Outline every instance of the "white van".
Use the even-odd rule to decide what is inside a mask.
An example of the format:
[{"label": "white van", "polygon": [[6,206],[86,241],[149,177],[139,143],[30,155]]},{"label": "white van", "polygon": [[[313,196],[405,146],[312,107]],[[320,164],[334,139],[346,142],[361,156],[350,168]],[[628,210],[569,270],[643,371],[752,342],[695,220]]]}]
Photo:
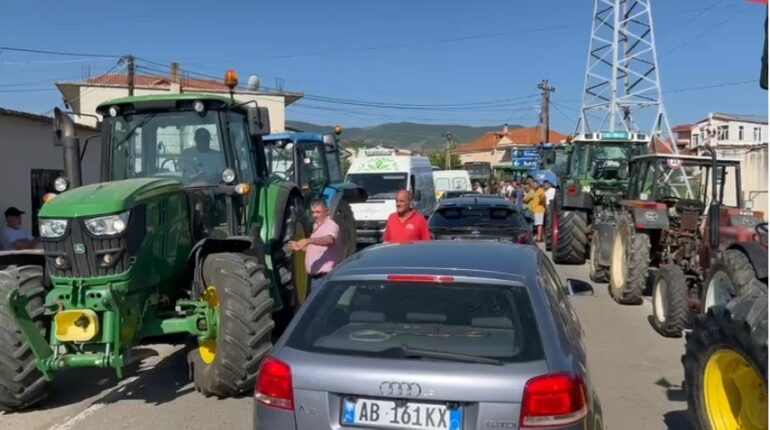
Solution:
[{"label": "white van", "polygon": [[432,165],[427,157],[415,155],[408,151],[377,147],[378,148],[361,149],[348,170],[346,182],[354,183],[366,190],[369,197],[366,202],[351,204],[357,227],[358,243],[363,245],[381,243],[387,217],[396,210],[395,197],[399,190],[406,189],[412,193],[414,209],[428,217],[436,204]]},{"label": "white van", "polygon": [[438,200],[445,191],[472,191],[472,186],[469,173],[465,170],[441,170],[439,171],[433,171],[433,177],[436,197]]}]

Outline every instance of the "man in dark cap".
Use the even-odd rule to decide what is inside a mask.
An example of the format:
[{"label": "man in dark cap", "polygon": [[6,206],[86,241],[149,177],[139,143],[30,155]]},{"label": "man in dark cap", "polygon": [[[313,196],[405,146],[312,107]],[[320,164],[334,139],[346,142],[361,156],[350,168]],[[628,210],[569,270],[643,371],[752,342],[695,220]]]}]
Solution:
[{"label": "man in dark cap", "polygon": [[2,234],[2,246],[4,250],[16,250],[37,248],[38,243],[27,229],[22,227],[22,218],[21,216],[24,212],[15,207],[8,207],[4,213],[6,221],[6,225]]}]

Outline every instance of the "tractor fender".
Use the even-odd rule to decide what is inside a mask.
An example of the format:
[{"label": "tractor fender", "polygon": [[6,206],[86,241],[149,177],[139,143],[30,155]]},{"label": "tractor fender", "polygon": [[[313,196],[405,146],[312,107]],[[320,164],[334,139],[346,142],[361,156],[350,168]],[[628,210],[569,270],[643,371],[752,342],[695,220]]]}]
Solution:
[{"label": "tractor fender", "polygon": [[[260,261],[264,261],[264,253],[261,244],[254,242],[261,242],[259,237],[251,238],[244,236],[236,236],[225,238],[205,238],[197,242],[193,247],[188,255],[188,266],[192,272],[193,276],[192,291],[192,298],[199,298],[205,289],[205,284],[202,277],[203,263],[204,258],[211,254],[225,252],[232,252],[252,254],[255,253],[260,257]],[[253,253],[248,251],[253,249]],[[258,234],[255,230],[254,235]]]},{"label": "tractor fender", "polygon": [[[290,183],[283,182],[269,184],[263,192],[265,197],[260,199],[260,204],[259,215],[263,218],[261,236],[268,250],[272,250],[281,245],[282,226],[288,202],[291,198],[295,198],[301,201],[303,200],[302,193],[296,185]],[[309,225],[305,226],[307,232]]]},{"label": "tractor fender", "polygon": [[766,282],[768,278],[768,248],[757,242],[739,242],[731,245],[726,249],[733,249],[741,251],[747,256],[753,267],[756,275],[758,279]]},{"label": "tractor fender", "polygon": [[7,266],[19,266],[32,265],[45,266],[45,258],[43,249],[29,249],[27,250],[18,250],[0,251],[0,269],[1,269]]},{"label": "tractor fender", "polygon": [[340,203],[345,199],[344,193],[337,189],[332,187],[327,187],[324,191],[324,196],[328,206],[329,210],[329,214],[336,214]]},{"label": "tractor fender", "polygon": [[568,188],[561,189],[561,208],[566,209],[586,210],[591,211],[594,205],[592,197],[590,193],[583,192],[579,190],[571,193]]}]

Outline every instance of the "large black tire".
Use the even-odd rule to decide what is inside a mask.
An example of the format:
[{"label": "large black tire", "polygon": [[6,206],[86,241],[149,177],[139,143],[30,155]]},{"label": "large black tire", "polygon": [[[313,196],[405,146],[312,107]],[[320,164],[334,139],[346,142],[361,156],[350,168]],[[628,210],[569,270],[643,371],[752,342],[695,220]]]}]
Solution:
[{"label": "large black tire", "polygon": [[[695,319],[692,331],[686,335],[686,349],[682,359],[685,374],[684,387],[690,412],[698,428],[705,430],[720,430],[724,428],[740,428],[744,429],[767,428],[768,362],[768,301],[766,284],[763,289],[750,287],[728,303],[716,305]],[[748,406],[756,401],[760,410],[764,407],[764,414],[755,414],[753,418],[730,425],[723,420],[713,423],[710,415],[731,416],[732,412],[722,412]],[[750,371],[756,382],[750,390],[739,390],[752,384],[736,384],[733,378],[714,378],[716,368],[730,368],[730,364],[744,372]],[[714,406],[720,396],[726,407],[720,409]],[[718,375],[728,377],[728,373]]]},{"label": "large black tire", "polygon": [[553,262],[561,264],[584,264],[586,260],[586,251],[588,243],[588,230],[587,215],[583,212],[579,211],[561,210],[558,214],[558,234],[556,246],[552,250]]},{"label": "large black tire", "polygon": [[339,227],[339,239],[343,247],[342,252],[343,259],[346,258],[356,252],[357,244],[357,234],[355,220],[353,212],[348,202],[343,200],[339,204],[334,215],[334,221]]},{"label": "large black tire", "polygon": [[607,267],[601,266],[598,262],[599,248],[597,245],[598,240],[597,240],[596,236],[590,245],[590,257],[589,276],[592,281],[598,283],[607,283],[609,280],[609,272]]},{"label": "large black tire", "polygon": [[712,266],[705,284],[701,297],[701,308],[704,313],[710,307],[719,304],[725,304],[731,299],[739,295],[742,290],[752,283],[756,279],[756,273],[748,257],[742,251],[735,249],[731,249],[723,252],[719,255]]},{"label": "large black tire", "polygon": [[11,291],[17,290],[29,300],[26,309],[32,320],[46,339],[48,329],[44,315],[45,289],[43,278],[43,268],[39,266],[22,266],[20,267],[10,267],[0,272],[0,411],[14,411],[29,407],[44,399],[48,391],[48,384],[43,375],[36,366],[33,352],[17,328],[5,299]]},{"label": "large black tire", "polygon": [[201,351],[195,349],[188,352],[188,361],[191,365],[194,384],[198,391],[208,396],[229,397],[253,390],[255,378],[261,361],[272,348],[271,333],[274,327],[272,316],[273,300],[270,295],[270,283],[264,265],[253,257],[235,253],[216,253],[206,257],[203,264],[203,277],[207,289],[215,288],[219,309],[219,325],[213,360],[205,360]]},{"label": "large black tire", "polygon": [[613,244],[610,272],[609,292],[612,298],[619,304],[638,305],[643,302],[643,293],[645,289],[649,272],[650,256],[650,237],[644,233],[634,233],[628,225],[621,224],[617,230]]},{"label": "large black tire", "polygon": [[296,253],[291,249],[289,242],[296,241],[310,236],[309,226],[305,219],[305,207],[301,199],[290,199],[284,214],[284,219],[282,227],[282,241],[281,245],[272,256],[283,306],[276,316],[277,329],[275,335],[279,336],[286,328],[301,304],[308,295],[310,282],[305,269],[304,252]]},{"label": "large black tire", "polygon": [[653,286],[653,316],[652,320],[654,328],[662,335],[668,337],[681,337],[682,332],[686,325],[689,311],[689,289],[686,277],[680,266],[668,265],[659,269]]}]

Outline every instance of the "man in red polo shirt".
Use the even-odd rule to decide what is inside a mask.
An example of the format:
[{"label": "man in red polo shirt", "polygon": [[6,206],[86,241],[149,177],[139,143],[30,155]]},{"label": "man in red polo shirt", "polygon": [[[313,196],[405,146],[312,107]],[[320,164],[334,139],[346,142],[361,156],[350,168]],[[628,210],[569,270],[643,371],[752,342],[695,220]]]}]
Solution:
[{"label": "man in red polo shirt", "polygon": [[423,216],[412,209],[410,192],[401,189],[396,196],[396,212],[391,214],[387,221],[383,238],[383,242],[388,243],[401,243],[425,240],[431,240],[427,222]]}]

